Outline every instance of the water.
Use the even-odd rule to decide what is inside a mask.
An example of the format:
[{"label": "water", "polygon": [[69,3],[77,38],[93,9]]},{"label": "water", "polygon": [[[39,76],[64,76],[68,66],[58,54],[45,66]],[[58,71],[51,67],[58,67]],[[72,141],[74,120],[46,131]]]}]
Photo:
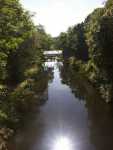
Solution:
[{"label": "water", "polygon": [[[79,77],[77,77],[73,80],[63,77],[61,70],[57,65],[57,62],[53,62],[45,65],[54,68],[49,70],[53,72],[51,79],[51,81],[48,85],[47,97],[48,99],[45,105],[44,105],[38,110],[33,113],[25,124],[22,130],[16,136],[11,149],[18,150],[100,150],[113,149],[113,121],[112,112],[109,106],[106,106],[100,99],[98,95],[91,86],[87,84],[87,88],[85,87],[86,83],[80,81]],[[66,84],[66,80],[70,80],[69,84]],[[68,76],[68,72],[65,72],[66,74]],[[61,83],[65,81],[65,84]]]}]

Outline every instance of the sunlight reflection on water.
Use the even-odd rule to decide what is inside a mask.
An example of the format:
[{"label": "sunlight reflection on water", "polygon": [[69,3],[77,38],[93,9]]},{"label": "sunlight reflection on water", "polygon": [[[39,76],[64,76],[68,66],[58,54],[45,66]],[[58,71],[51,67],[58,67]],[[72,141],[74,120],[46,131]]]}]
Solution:
[{"label": "sunlight reflection on water", "polygon": [[[104,150],[108,149],[109,150],[113,149],[113,121],[113,117],[111,111],[100,100],[100,98],[97,93],[91,85],[80,76],[80,78],[76,73],[73,77],[73,70],[71,73],[69,68],[62,68],[63,63],[55,61],[53,62],[45,62],[45,71],[47,68],[47,72],[50,73],[50,78],[51,82],[49,82],[47,90],[47,101],[40,109],[36,110],[36,113],[33,112],[33,116],[30,117],[28,122],[25,126],[23,131],[18,134],[14,142],[13,147],[9,150]],[[103,120],[105,121],[103,125]]]},{"label": "sunlight reflection on water", "polygon": [[71,141],[68,137],[63,136],[56,138],[56,139],[53,144],[53,150],[72,150],[72,142]]}]

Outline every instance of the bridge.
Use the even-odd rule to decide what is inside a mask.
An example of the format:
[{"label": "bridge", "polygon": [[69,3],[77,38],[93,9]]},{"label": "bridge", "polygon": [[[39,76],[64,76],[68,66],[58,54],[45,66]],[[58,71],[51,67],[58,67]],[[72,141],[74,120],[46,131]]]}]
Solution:
[{"label": "bridge", "polygon": [[47,50],[49,51],[44,51],[44,54],[46,59],[50,59],[61,58],[62,56],[62,50]]}]

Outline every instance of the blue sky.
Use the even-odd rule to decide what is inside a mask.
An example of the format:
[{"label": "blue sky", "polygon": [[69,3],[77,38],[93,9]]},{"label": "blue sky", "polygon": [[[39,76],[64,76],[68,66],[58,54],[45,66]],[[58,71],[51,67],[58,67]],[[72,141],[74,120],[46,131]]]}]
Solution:
[{"label": "blue sky", "polygon": [[47,33],[51,34],[53,36],[58,36],[60,32],[62,32],[66,31],[68,27],[74,25],[83,21],[87,15],[93,11],[93,9],[98,8],[96,7],[101,7],[104,0],[20,0],[23,5],[26,9],[36,13],[35,17],[33,19],[36,25],[37,24],[41,23],[40,24],[44,25],[45,28]]}]

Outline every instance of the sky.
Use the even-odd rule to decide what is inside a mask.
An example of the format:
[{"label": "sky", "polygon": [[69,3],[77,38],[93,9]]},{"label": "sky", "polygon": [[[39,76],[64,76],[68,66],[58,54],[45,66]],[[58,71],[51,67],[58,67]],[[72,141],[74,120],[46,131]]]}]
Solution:
[{"label": "sky", "polygon": [[54,37],[59,35],[61,32],[65,32],[68,28],[69,27],[81,22],[87,17],[87,15],[91,13],[95,8],[103,6],[103,1],[105,0],[20,0],[25,9],[26,9],[32,12],[35,12],[35,16],[33,19],[33,20],[36,25],[41,24],[45,27],[46,32],[50,34]]}]

